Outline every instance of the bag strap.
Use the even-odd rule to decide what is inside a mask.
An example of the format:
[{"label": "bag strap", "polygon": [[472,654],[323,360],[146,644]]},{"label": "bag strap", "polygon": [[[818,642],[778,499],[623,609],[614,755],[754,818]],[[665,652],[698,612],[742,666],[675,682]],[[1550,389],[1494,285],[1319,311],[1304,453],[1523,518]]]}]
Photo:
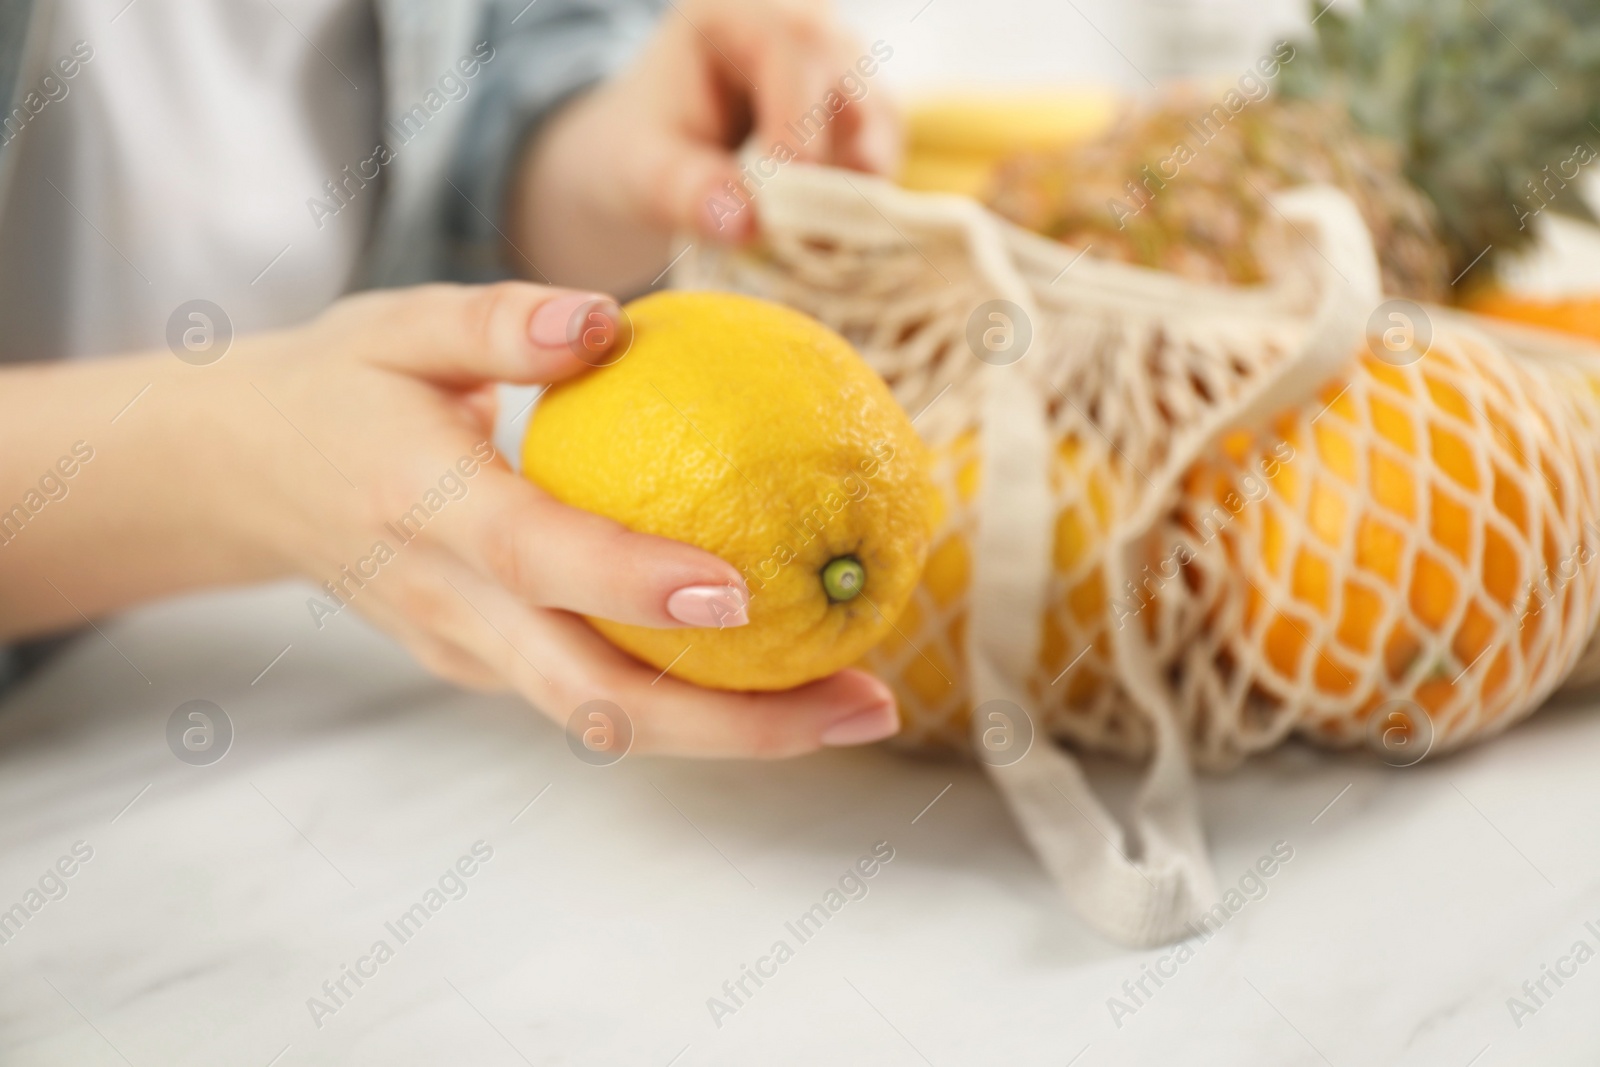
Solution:
[{"label": "bag strap", "polygon": [[[1051,550],[1055,519],[1048,466],[1054,451],[1042,395],[1013,364],[988,376],[981,411],[982,471],[967,647],[973,701],[972,744],[1041,861],[1075,910],[1102,934],[1124,944],[1153,947],[1193,934],[1193,924],[1216,899],[1216,884],[1201,825],[1197,789],[1182,732],[1153,655],[1137,627],[1120,634],[1116,650],[1119,679],[1153,726],[1153,755],[1125,828],[1098,798],[1072,754],[1038,734],[1025,679],[1034,673],[1052,571]],[[1195,457],[1227,430],[1306,400],[1346,363],[1379,292],[1376,258],[1361,218],[1347,198],[1331,190],[1305,189],[1278,199],[1286,218],[1310,224],[1318,253],[1327,261],[1323,294],[1302,350],[1285,360],[1238,407],[1222,412],[1174,448],[1138,511],[1123,527],[1107,556],[1107,586],[1121,589],[1156,521],[1173,500],[1180,479]],[[1018,732],[1026,734],[1026,748],[1015,761],[992,759],[991,737],[1000,736],[1015,745]]]},{"label": "bag strap", "polygon": [[[1156,750],[1132,816],[1132,841],[1094,792],[1074,757],[1039,731],[1024,680],[1034,671],[1051,575],[1051,542],[1055,521],[1047,467],[1054,452],[1039,392],[1019,374],[1000,368],[987,382],[981,417],[983,469],[979,502],[967,652],[973,704],[972,744],[1037,855],[1074,909],[1109,939],[1145,947],[1173,941],[1214,897],[1214,883],[1199,822],[1194,783],[1183,742],[1170,715],[1155,714]],[[991,739],[1024,748],[1016,761],[998,762]]]}]

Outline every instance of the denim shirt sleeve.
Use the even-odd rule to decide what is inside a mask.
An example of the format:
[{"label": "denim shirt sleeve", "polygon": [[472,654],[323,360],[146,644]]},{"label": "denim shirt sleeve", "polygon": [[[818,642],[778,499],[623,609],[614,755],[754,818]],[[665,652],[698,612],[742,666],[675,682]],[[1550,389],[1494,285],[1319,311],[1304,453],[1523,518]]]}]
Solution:
[{"label": "denim shirt sleeve", "polygon": [[485,68],[486,81],[466,122],[450,167],[450,180],[465,194],[450,201],[444,221],[452,268],[450,273],[461,281],[482,281],[509,276],[517,264],[507,264],[504,250],[508,186],[522,149],[546,117],[567,100],[616,71],[629,60],[652,31],[665,0],[492,0],[486,7],[484,37],[496,50],[495,60]]}]

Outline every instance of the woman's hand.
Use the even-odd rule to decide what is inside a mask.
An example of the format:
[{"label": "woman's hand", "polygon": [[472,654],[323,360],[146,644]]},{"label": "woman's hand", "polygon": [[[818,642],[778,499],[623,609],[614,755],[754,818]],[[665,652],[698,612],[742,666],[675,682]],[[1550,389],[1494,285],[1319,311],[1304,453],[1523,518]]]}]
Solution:
[{"label": "woman's hand", "polygon": [[484,287],[432,286],[347,297],[306,327],[240,340],[219,363],[194,368],[167,355],[6,372],[0,392],[0,457],[0,486],[10,500],[50,461],[37,442],[83,438],[95,449],[66,497],[43,511],[0,551],[0,614],[12,632],[35,632],[183,588],[302,574],[329,586],[308,608],[308,625],[320,626],[347,604],[395,635],[435,672],[468,686],[514,689],[563,725],[578,705],[598,698],[616,703],[631,718],[637,751],[706,756],[783,756],[886,737],[897,727],[892,697],[881,681],[851,670],[786,693],[748,694],[705,691],[665,676],[610,646],[578,614],[661,627],[743,624],[748,594],[735,567],[697,548],[629,531],[606,519],[564,506],[513,473],[491,446],[496,382],[556,382],[609,359],[619,313],[609,298],[518,283]]},{"label": "woman's hand", "polygon": [[[631,67],[557,113],[529,146],[512,193],[512,233],[537,270],[566,283],[632,291],[647,284],[669,259],[668,241],[675,232],[690,232],[713,241],[742,242],[756,230],[759,193],[741,171],[736,152],[747,138],[768,172],[793,160],[889,174],[898,166],[900,125],[877,71],[893,50],[881,42],[866,48],[842,29],[823,0],[679,0],[667,8],[655,36]],[[508,256],[517,269],[530,269],[520,254]]]}]

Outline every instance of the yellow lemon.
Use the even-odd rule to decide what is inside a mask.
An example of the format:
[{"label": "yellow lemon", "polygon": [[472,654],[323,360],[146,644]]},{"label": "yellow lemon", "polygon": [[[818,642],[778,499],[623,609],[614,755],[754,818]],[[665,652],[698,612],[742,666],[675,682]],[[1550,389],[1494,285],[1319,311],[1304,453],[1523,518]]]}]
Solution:
[{"label": "yellow lemon", "polygon": [[934,497],[922,443],[885,385],[843,338],[797,311],[749,297],[713,292],[663,292],[627,305],[633,343],[616,363],[550,389],[534,411],[523,446],[524,474],[559,500],[614,519],[633,530],[683,541],[714,553],[739,568],[751,591],[748,626],[662,630],[591,618],[591,623],[620,648],[691,683],[726,689],[779,690],[824,676],[852,663],[887,633],[918,582],[930,538]]}]

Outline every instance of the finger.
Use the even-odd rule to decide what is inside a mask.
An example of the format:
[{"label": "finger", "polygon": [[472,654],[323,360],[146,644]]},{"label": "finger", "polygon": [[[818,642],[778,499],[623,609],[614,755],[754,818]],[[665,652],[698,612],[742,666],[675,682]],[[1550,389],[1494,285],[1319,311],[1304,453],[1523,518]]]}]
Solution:
[{"label": "finger", "polygon": [[[773,152],[779,143],[787,145],[797,162],[826,163],[832,155],[833,124],[838,112],[830,108],[829,101],[835,75],[829,61],[830,42],[818,36],[819,31],[806,31],[788,47],[770,46],[759,75],[763,88],[755,97],[757,144],[763,153]],[[843,101],[843,96],[834,96],[834,101]]]},{"label": "finger", "polygon": [[847,141],[846,156],[841,162],[856,169],[888,177],[898,174],[903,159],[904,133],[898,112],[888,102],[879,100],[873,104],[853,109],[858,113],[853,134]]},{"label": "finger", "polygon": [[381,596],[363,599],[357,606],[357,610],[377,626],[391,635],[412,654],[423,667],[436,676],[463,688],[478,692],[497,692],[509,688],[509,682],[480,658],[453,642],[415,626]]},{"label": "finger", "polygon": [[884,683],[864,671],[846,670],[788,691],[760,693],[710,690],[676,679],[621,652],[581,620],[552,614],[546,621],[549,647],[559,648],[570,669],[553,677],[557,705],[543,709],[560,723],[580,705],[594,699],[611,700],[627,714],[633,726],[634,750],[641,753],[718,758],[787,758],[829,747],[842,747],[879,741],[899,731],[899,721],[892,693]]},{"label": "finger", "polygon": [[557,289],[521,282],[504,282],[486,286],[430,285],[368,293],[339,302],[327,315],[328,326],[347,333],[346,346],[375,364],[458,388],[496,381],[526,383],[559,381],[609,361],[625,340],[622,315],[616,301],[604,294]]},{"label": "finger", "polygon": [[448,592],[427,610],[448,635],[492,664],[537,707],[563,728],[578,706],[598,698],[618,705],[632,725],[633,752],[716,758],[786,758],[830,747],[857,745],[883,739],[898,731],[898,717],[890,689],[866,672],[847,670],[795,689],[767,694],[708,690],[677,680],[622,653],[579,618],[565,613],[528,608],[488,581],[457,573]]},{"label": "finger", "polygon": [[612,520],[568,506],[502,467],[492,466],[480,473],[469,504],[433,527],[438,541],[480,572],[531,605],[562,609],[636,625],[669,628],[743,625],[747,622],[748,590],[736,567],[704,550],[669,539],[631,531]]},{"label": "finger", "polygon": [[791,690],[767,693],[744,693],[708,690],[665,676],[652,685],[635,685],[620,703],[634,721],[634,747],[640,752],[682,756],[775,759],[803,755],[825,747],[847,747],[881,741],[899,732],[899,719],[892,693],[884,683],[864,671],[846,670]]},{"label": "finger", "polygon": [[451,643],[418,634],[402,641],[420,664],[432,674],[461,688],[480,693],[502,692],[509,688],[508,683],[477,657]]},{"label": "finger", "polygon": [[899,113],[888,93],[880,89],[875,91],[867,79],[854,70],[852,57],[860,54],[855,42],[840,39],[836,54],[838,66],[847,73],[837,84],[837,89],[854,91],[845,93],[849,101],[835,121],[831,163],[889,177],[898,172],[903,148],[903,131]]},{"label": "finger", "polygon": [[666,230],[691,230],[720,243],[737,244],[749,239],[756,231],[756,217],[733,154],[714,143],[698,141],[687,135],[670,133],[640,141],[634,149],[637,166],[627,170],[642,184],[632,191],[637,202],[647,205],[652,221]]},{"label": "finger", "polygon": [[756,146],[762,154],[780,153],[800,162],[833,163],[843,162],[841,121],[859,95],[844,83],[848,74],[855,85],[853,69],[861,50],[838,26],[826,5],[810,3],[774,3],[751,9],[741,4],[712,4],[706,31],[718,54],[705,56],[711,62],[723,61],[738,64],[727,82],[732,89],[753,97]]},{"label": "finger", "polygon": [[456,399],[466,417],[477,431],[477,435],[480,439],[492,437],[501,406],[499,393],[493,383],[480,386],[458,394]]}]

